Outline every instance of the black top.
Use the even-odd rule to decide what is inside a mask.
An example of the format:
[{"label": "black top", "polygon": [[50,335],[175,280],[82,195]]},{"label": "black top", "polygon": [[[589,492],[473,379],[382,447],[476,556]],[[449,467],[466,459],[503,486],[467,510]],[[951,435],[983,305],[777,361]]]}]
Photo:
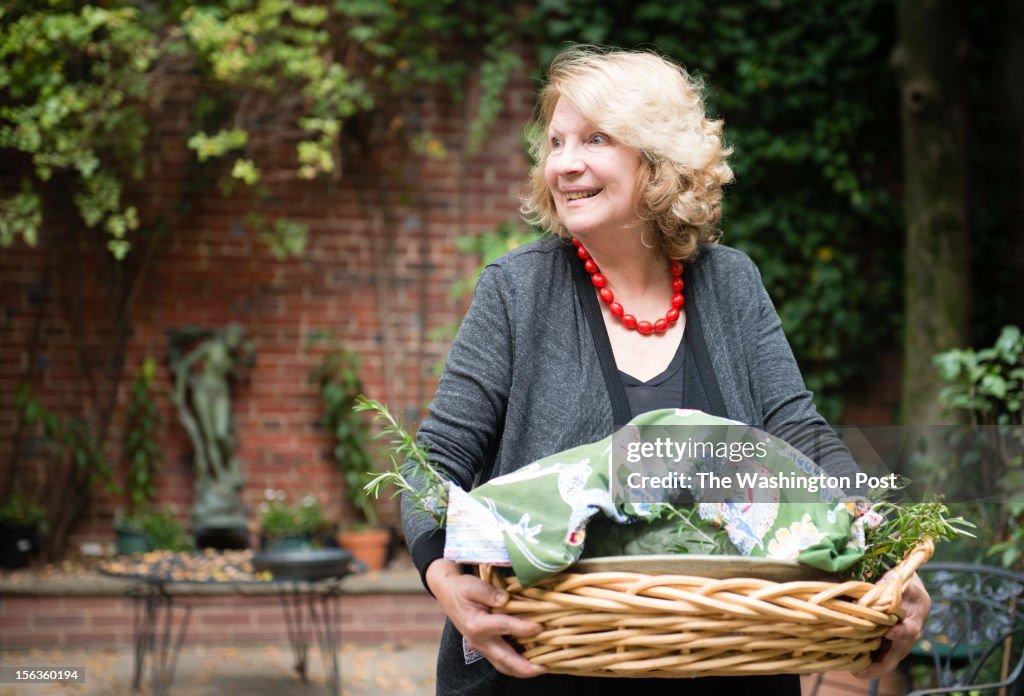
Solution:
[{"label": "black top", "polygon": [[646,381],[642,381],[620,370],[619,374],[629,403],[632,417],[654,410],[666,408],[679,408],[683,402],[685,375],[683,368],[685,355],[685,340],[680,339],[676,354],[664,371]]},{"label": "black top", "polygon": [[[701,410],[709,414],[726,418],[730,417],[712,367],[701,324],[699,310],[699,298],[690,291],[685,303],[686,326],[682,343],[686,344],[683,360],[684,369],[682,402],[673,406]],[[570,259],[573,277],[592,336],[610,398],[615,428],[620,428],[632,418],[630,403],[616,364],[602,316],[599,301],[583,264],[574,259]],[[566,253],[576,256],[571,247],[567,247]],[[693,288],[695,284],[691,282],[688,287]]]}]

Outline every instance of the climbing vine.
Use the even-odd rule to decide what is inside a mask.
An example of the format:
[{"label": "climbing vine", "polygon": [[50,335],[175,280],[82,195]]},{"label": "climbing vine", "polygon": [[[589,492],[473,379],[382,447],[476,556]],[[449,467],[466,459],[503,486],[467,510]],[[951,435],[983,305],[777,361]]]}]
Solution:
[{"label": "climbing vine", "polygon": [[[199,177],[217,181],[226,193],[246,187],[258,203],[268,198],[275,182],[338,176],[343,165],[344,137],[361,114],[374,113],[378,123],[409,136],[410,144],[424,152],[444,152],[440,140],[419,127],[403,128],[393,104],[434,83],[460,97],[470,77],[479,81],[481,98],[470,128],[470,147],[477,146],[501,107],[501,91],[520,59],[509,47],[509,17],[480,2],[408,0],[348,0],[329,3],[304,3],[287,0],[231,0],[219,3],[48,0],[45,4],[17,0],[0,9],[0,149],[15,162],[16,183],[0,194],[0,247],[20,239],[31,245],[38,243],[51,204],[73,204],[83,227],[105,232],[109,251],[120,260],[132,249],[132,234],[144,220],[125,192],[145,174],[149,123],[164,103],[169,75],[182,68],[199,81],[187,142],[196,164],[216,167]],[[248,220],[278,256],[301,253],[306,231],[304,225],[255,213]]]}]

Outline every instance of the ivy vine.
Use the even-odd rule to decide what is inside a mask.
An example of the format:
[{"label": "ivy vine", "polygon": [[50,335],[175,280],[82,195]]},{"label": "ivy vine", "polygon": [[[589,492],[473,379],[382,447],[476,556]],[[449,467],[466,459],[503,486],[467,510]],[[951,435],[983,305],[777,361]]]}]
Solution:
[{"label": "ivy vine", "polygon": [[[481,2],[410,0],[349,0],[307,5],[286,0],[230,0],[218,3],[48,0],[45,4],[16,0],[0,9],[0,150],[15,158],[16,188],[0,192],[0,247],[20,239],[31,245],[38,243],[50,206],[63,204],[68,193],[83,227],[105,231],[109,251],[121,260],[131,249],[131,233],[142,224],[140,211],[127,200],[126,188],[145,174],[148,124],[160,109],[169,74],[182,65],[199,80],[197,106],[186,142],[198,165],[216,168],[199,179],[217,179],[226,193],[245,186],[257,204],[268,200],[273,183],[289,179],[308,180],[340,174],[343,138],[357,116],[373,112],[385,129],[394,127],[401,110],[388,108],[433,83],[460,98],[470,77],[479,81],[481,97],[469,130],[469,148],[477,147],[502,106],[501,93],[519,58],[510,47],[511,17]],[[256,212],[248,220],[279,257],[303,251],[306,226]],[[405,127],[411,144],[427,154],[444,154],[440,140],[418,127]],[[285,161],[277,154],[283,149],[292,153]]]}]

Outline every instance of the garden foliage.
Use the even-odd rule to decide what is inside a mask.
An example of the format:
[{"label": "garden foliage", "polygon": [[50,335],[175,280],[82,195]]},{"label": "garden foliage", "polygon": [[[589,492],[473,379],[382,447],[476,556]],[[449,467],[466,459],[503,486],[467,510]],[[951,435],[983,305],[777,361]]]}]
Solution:
[{"label": "garden foliage", "polygon": [[[110,252],[122,259],[131,247],[131,232],[145,222],[126,194],[131,183],[144,177],[150,124],[166,99],[167,77],[183,69],[200,80],[187,141],[197,165],[216,163],[222,189],[250,188],[257,202],[267,198],[272,181],[336,176],[342,167],[344,134],[360,114],[375,113],[384,126],[407,136],[412,146],[429,153],[444,150],[439,140],[421,128],[405,126],[384,106],[430,85],[441,85],[458,97],[470,75],[478,78],[482,97],[468,137],[470,148],[477,146],[501,107],[501,93],[519,57],[509,49],[508,17],[481,2],[406,0],[345,0],[310,5],[281,0],[230,0],[226,2],[162,2],[49,0],[43,3],[16,0],[0,10],[0,148],[16,153],[17,187],[0,195],[0,245],[10,245],[17,237],[34,246],[45,228],[49,206],[73,204],[83,227],[104,230]],[[248,219],[279,257],[302,252],[306,229],[296,221],[257,215]],[[278,144],[294,154],[286,164],[271,157]]]}]

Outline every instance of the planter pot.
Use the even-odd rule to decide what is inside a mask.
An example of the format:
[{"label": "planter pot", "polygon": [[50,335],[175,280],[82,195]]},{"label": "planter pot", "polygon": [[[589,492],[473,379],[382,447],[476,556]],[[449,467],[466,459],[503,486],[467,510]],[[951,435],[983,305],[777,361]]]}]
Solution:
[{"label": "planter pot", "polygon": [[13,569],[26,567],[32,553],[38,549],[39,545],[38,533],[36,527],[16,523],[2,522],[0,526],[0,567],[7,569]]},{"label": "planter pot", "polygon": [[201,549],[210,548],[217,550],[241,550],[249,548],[249,533],[245,527],[196,527],[193,531],[193,535],[196,546]]},{"label": "planter pot", "polygon": [[288,551],[307,550],[312,548],[312,541],[308,535],[291,535],[283,537],[267,538],[262,539],[262,547],[264,551]]},{"label": "planter pot", "polygon": [[152,546],[148,537],[144,532],[130,529],[115,529],[116,533],[116,539],[117,553],[120,555],[126,555],[146,552],[152,550]]},{"label": "planter pot", "polygon": [[340,547],[351,552],[356,559],[366,564],[369,570],[380,570],[385,565],[390,539],[390,532],[386,529],[371,529],[359,531],[344,530],[338,533],[337,540]]}]

